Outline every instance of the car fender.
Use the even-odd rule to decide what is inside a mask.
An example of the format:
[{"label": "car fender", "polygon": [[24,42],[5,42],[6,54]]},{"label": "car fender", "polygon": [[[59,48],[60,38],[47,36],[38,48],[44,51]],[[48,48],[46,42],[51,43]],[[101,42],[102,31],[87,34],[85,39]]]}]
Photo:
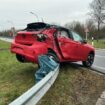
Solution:
[{"label": "car fender", "polygon": [[33,47],[35,55],[40,55],[47,54],[47,44],[43,42],[37,42],[39,43],[34,43],[32,47]]}]

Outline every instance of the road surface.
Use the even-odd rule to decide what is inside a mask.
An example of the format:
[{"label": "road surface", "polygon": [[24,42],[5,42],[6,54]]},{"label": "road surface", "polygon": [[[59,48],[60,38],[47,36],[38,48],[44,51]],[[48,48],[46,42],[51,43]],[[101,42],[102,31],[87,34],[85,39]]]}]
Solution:
[{"label": "road surface", "polygon": [[[96,50],[96,53],[93,65],[92,64],[92,69],[96,70],[100,72],[105,73],[105,49],[98,49],[100,50]],[[1,37],[3,38],[0,37],[0,39],[5,41],[12,42],[13,40],[14,39],[5,38]],[[81,66],[81,63],[77,63],[80,64]]]},{"label": "road surface", "polygon": [[96,53],[94,63],[92,67],[94,69],[98,70],[100,72],[105,73],[105,49],[99,49],[101,50],[96,50]]},{"label": "road surface", "polygon": [[11,38],[0,37],[0,39],[4,41],[11,42],[14,40]]}]

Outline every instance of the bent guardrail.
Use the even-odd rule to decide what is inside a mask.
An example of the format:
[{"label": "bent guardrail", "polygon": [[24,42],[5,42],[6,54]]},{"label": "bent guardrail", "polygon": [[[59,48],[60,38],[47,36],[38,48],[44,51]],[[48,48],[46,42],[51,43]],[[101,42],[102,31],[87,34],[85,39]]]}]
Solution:
[{"label": "bent guardrail", "polygon": [[[56,79],[59,73],[59,64],[58,64],[55,66],[56,68],[55,67],[53,71],[51,68],[53,67],[49,64],[53,64],[54,66],[54,64],[53,60],[50,59],[50,62],[45,63],[43,62],[45,64],[42,64],[42,61],[45,61],[42,59],[40,60],[42,65],[44,66],[41,66],[46,68],[46,64],[47,66],[50,65],[49,68],[52,70],[42,79],[35,85],[30,89],[18,98],[8,105],[36,105],[38,102],[44,95],[49,89],[52,85]],[[42,71],[44,70],[46,69],[42,69]],[[53,63],[51,63],[52,61]],[[47,71],[49,71],[48,69]]]},{"label": "bent guardrail", "polygon": [[51,58],[46,55],[41,55],[43,56],[39,56],[38,59],[39,64],[40,68],[36,73],[35,75],[36,79],[36,82],[38,82],[44,78],[48,73],[52,71],[57,67],[58,63],[57,63]]}]

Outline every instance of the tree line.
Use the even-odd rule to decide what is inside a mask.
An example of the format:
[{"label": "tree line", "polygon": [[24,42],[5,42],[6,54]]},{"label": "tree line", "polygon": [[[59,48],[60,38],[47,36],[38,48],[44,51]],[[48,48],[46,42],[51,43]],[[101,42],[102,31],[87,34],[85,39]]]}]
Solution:
[{"label": "tree line", "polygon": [[73,30],[77,32],[79,34],[84,38],[86,37],[86,31],[88,28],[88,37],[90,40],[93,36],[95,40],[96,39],[100,39],[105,38],[105,26],[101,27],[99,31],[96,26],[92,20],[87,20],[85,24],[82,24],[82,23],[78,21],[74,21],[70,23],[66,23],[65,26],[67,28],[71,30]]}]

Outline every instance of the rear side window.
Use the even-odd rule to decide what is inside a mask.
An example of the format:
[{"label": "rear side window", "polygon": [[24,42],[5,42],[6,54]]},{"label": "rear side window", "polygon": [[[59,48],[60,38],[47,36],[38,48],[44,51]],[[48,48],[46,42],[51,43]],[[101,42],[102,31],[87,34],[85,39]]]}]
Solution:
[{"label": "rear side window", "polygon": [[68,33],[66,31],[61,31],[60,33],[62,38],[63,37],[68,38]]},{"label": "rear side window", "polygon": [[67,32],[62,30],[60,31],[58,31],[58,37],[65,38],[69,38],[69,36]]},{"label": "rear side window", "polygon": [[72,32],[73,38],[76,42],[77,41],[81,42],[83,40],[81,36],[78,34],[74,32]]}]

